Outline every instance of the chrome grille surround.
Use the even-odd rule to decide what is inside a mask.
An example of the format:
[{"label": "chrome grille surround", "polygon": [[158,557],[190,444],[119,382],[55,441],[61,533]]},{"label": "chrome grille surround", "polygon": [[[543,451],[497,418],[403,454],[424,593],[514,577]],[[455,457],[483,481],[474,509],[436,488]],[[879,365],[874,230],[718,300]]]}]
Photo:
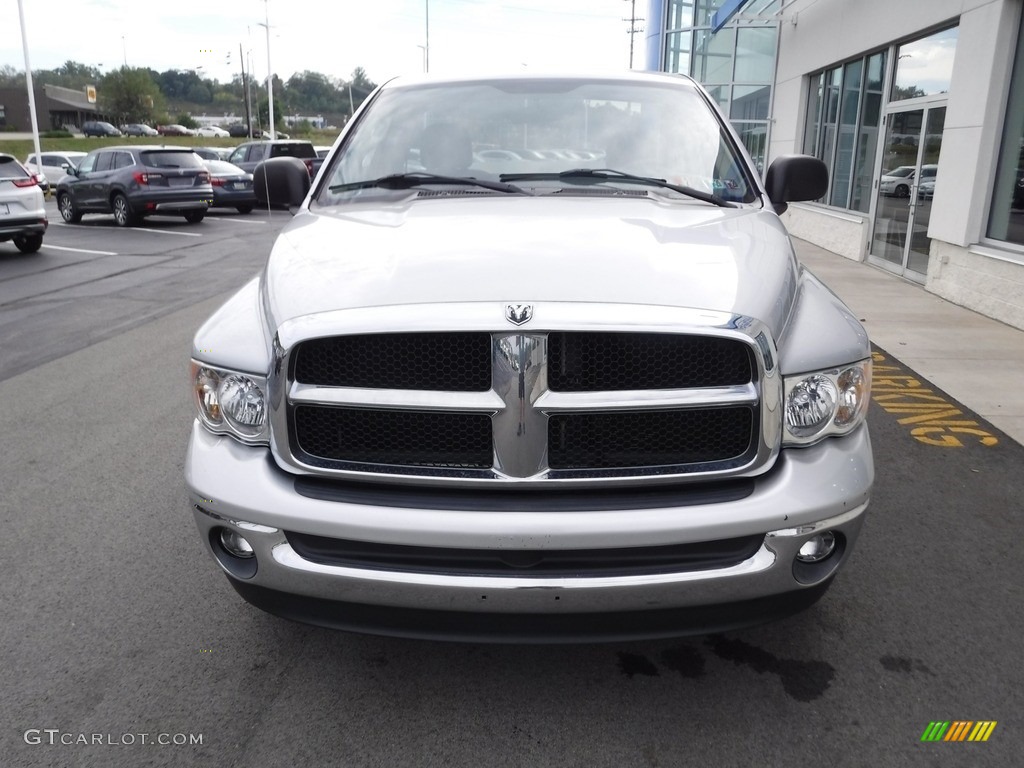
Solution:
[{"label": "chrome grille surround", "polygon": [[[735,314],[662,306],[546,302],[534,303],[534,318],[523,326],[514,327],[504,319],[504,303],[482,303],[411,305],[340,310],[298,318],[282,324],[275,335],[269,385],[272,454],[280,466],[296,474],[398,483],[522,488],[585,485],[631,485],[755,476],[772,466],[781,445],[782,378],[777,369],[778,351],[768,327],[759,320]],[[547,464],[547,417],[559,414],[687,409],[742,406],[754,409],[755,432],[750,450],[741,459],[718,466],[703,464],[696,468],[685,465],[554,471]],[[289,442],[291,409],[301,404],[397,410],[487,413],[493,421],[494,463],[490,469],[381,465],[347,461],[321,466],[303,461]],[[754,365],[752,381],[742,385],[686,389],[630,390],[601,392],[552,392],[547,383],[547,334],[561,331],[677,334],[715,336],[741,342],[749,348]],[[488,331],[492,339],[492,387],[484,393],[327,387],[301,384],[289,380],[290,356],[298,344],[309,339],[354,334],[409,333],[412,327],[418,332]]]}]

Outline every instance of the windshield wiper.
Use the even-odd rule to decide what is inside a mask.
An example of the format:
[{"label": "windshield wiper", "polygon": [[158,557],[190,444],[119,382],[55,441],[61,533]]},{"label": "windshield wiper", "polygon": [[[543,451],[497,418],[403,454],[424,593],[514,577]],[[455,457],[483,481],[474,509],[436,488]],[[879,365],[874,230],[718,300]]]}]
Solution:
[{"label": "windshield wiper", "polygon": [[329,187],[330,192],[341,192],[372,188],[395,189],[407,189],[428,184],[471,185],[505,193],[529,195],[534,194],[514,185],[503,181],[497,182],[467,177],[446,176],[422,172],[412,172],[389,175],[375,179],[339,184]]},{"label": "windshield wiper", "polygon": [[567,170],[559,173],[523,173],[501,174],[499,178],[503,181],[538,180],[588,179],[593,180],[645,184],[668,189],[702,201],[708,202],[721,207],[738,207],[734,204],[716,195],[686,186],[673,184],[661,179],[631,174],[608,168],[598,169],[579,168]]}]

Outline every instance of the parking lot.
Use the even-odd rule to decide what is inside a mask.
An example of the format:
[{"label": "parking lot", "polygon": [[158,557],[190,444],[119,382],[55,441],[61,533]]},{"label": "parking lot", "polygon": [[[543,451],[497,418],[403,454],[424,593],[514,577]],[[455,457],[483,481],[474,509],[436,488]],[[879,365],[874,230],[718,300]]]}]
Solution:
[{"label": "parking lot", "polygon": [[[1024,566],[1015,546],[1023,538],[1024,448],[902,364],[898,349],[877,349],[876,391],[870,418],[877,473],[873,504],[853,558],[821,602],[804,614],[770,625],[721,635],[644,643],[573,646],[487,646],[408,641],[339,633],[298,625],[261,613],[241,601],[200,546],[185,495],[181,471],[192,411],[186,373],[192,334],[225,297],[258,271],[288,213],[212,213],[199,225],[156,216],[138,228],[116,229],[110,216],[87,216],[81,225],[64,225],[50,201],[50,227],[40,253],[27,257],[0,243],[0,428],[5,444],[0,459],[0,513],[4,534],[0,683],[7,703],[0,713],[3,766],[274,765],[407,766],[518,766],[837,765],[1017,766],[1023,746]],[[956,450],[918,437],[898,397],[908,378],[977,425]],[[930,743],[920,740],[930,721],[998,721],[986,743]],[[26,731],[58,731],[57,743],[33,743]],[[187,743],[154,744],[160,735],[185,735]]]}]

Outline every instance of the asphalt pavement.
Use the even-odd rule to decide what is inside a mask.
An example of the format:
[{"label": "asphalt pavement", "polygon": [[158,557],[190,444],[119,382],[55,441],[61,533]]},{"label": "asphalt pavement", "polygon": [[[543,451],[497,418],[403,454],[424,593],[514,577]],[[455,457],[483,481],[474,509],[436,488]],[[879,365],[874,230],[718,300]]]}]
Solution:
[{"label": "asphalt pavement", "polygon": [[[294,624],[259,612],[239,599],[199,542],[182,483],[184,449],[193,414],[185,374],[193,331],[264,259],[281,218],[264,225],[203,222],[197,238],[142,233],[94,235],[90,227],[47,234],[48,243],[137,257],[127,265],[45,248],[38,265],[17,257],[0,259],[0,435],[0,515],[5,549],[0,568],[0,691],[0,766],[580,766],[731,766],[796,764],[842,766],[1018,766],[1024,741],[1020,719],[1024,698],[1021,538],[1024,448],[944,383],[909,365],[899,332],[884,329],[875,308],[850,302],[877,339],[875,397],[869,418],[878,471],[872,506],[856,551],[832,588],[815,607],[793,618],[745,631],[670,641],[571,646],[496,646],[432,643],[353,635]],[[985,743],[921,742],[930,721],[997,721]],[[828,274],[864,265],[831,264],[832,255],[802,253],[841,295],[850,288]],[[36,269],[41,264],[63,279],[62,269],[91,269],[53,290]]]}]

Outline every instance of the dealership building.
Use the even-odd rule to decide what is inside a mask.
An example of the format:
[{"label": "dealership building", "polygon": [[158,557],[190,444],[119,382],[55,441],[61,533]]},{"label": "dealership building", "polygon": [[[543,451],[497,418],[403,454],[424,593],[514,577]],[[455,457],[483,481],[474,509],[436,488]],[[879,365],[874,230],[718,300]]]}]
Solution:
[{"label": "dealership building", "polygon": [[758,167],[765,170],[775,156],[792,153],[814,154],[829,166],[830,185],[827,194],[817,202],[791,204],[784,217],[792,234],[854,260],[865,261],[923,285],[930,292],[1024,330],[1024,1],[1014,0],[649,0],[647,15],[647,69],[689,74],[704,85],[734,126]]}]

